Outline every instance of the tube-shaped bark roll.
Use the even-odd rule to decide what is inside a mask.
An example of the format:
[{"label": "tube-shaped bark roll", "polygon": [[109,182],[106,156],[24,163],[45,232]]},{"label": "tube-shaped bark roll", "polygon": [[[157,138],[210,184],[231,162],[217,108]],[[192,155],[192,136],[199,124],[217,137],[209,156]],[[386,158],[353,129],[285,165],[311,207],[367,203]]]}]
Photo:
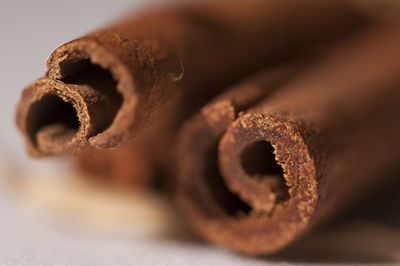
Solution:
[{"label": "tube-shaped bark roll", "polygon": [[[248,254],[264,254],[278,251],[324,220],[349,207],[369,192],[371,188],[382,185],[392,177],[381,175],[389,169],[398,167],[400,155],[400,126],[399,122],[400,110],[400,57],[398,51],[400,44],[400,24],[394,22],[366,30],[337,47],[290,81],[277,89],[275,93],[241,115],[233,122],[234,114],[231,110],[227,119],[224,101],[218,101],[205,108],[183,127],[178,144],[179,174],[178,198],[182,209],[198,232],[212,242]],[[270,91],[270,82],[252,80],[248,83]],[[248,88],[244,84],[242,90],[235,88],[237,94],[247,94]]]},{"label": "tube-shaped bark roll", "polygon": [[[175,173],[177,177],[176,192],[178,202],[189,222],[206,238],[229,247],[238,243],[226,244],[232,240],[237,241],[235,234],[235,228],[241,220],[237,220],[236,215],[245,217],[252,208],[230,191],[220,175],[218,164],[218,142],[227,129],[244,110],[258,103],[270,95],[292,77],[300,72],[304,64],[291,64],[274,68],[253,77],[227,91],[202,108],[200,112],[184,123],[180,131],[175,145],[176,163]],[[252,226],[249,222],[248,226],[244,225],[240,229],[252,231]],[[239,232],[245,239],[247,233]],[[270,196],[265,192],[266,197]],[[244,245],[249,244],[244,241]]]},{"label": "tube-shaped bark roll", "polygon": [[[222,89],[249,74],[284,58],[296,56],[299,52],[351,32],[365,22],[365,18],[344,1],[324,1],[310,0],[298,2],[293,0],[275,1],[252,0],[248,1],[224,1],[189,4],[147,13],[124,21],[65,44],[54,51],[47,62],[47,77],[29,86],[24,93],[18,109],[17,124],[25,136],[29,152],[35,156],[65,153],[77,154],[92,148],[115,148],[150,130],[161,132],[169,137],[180,122]],[[70,103],[77,114],[58,106]],[[107,79],[99,84],[99,79]],[[169,142],[160,137],[165,144]]]}]

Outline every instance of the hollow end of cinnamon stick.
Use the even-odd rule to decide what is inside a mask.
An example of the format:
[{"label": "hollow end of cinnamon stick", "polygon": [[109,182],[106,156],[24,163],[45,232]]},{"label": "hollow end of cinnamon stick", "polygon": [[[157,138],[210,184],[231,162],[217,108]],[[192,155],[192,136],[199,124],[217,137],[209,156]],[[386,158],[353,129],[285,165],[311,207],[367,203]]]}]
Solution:
[{"label": "hollow end of cinnamon stick", "polygon": [[[222,246],[247,254],[268,254],[279,251],[307,232],[351,206],[374,189],[394,177],[382,174],[398,168],[399,147],[397,122],[399,114],[399,77],[399,60],[394,59],[399,41],[398,24],[383,24],[363,30],[347,41],[340,44],[311,64],[305,70],[258,103],[248,104],[244,115],[237,111],[229,117],[223,115],[227,109],[220,106],[209,114],[204,112],[205,108],[185,125],[180,136],[178,153],[180,161],[178,167],[178,196],[181,207],[196,230],[207,239]],[[235,96],[247,91],[248,87],[242,87],[242,91],[233,90]],[[268,89],[271,85],[260,81],[258,86]],[[373,61],[379,68],[367,64]]]},{"label": "hollow end of cinnamon stick", "polygon": [[[265,254],[275,252],[286,246],[307,229],[318,199],[315,165],[308,147],[303,138],[300,128],[285,120],[268,114],[242,114],[242,110],[254,105],[261,99],[267,97],[301,71],[303,65],[299,64],[273,69],[233,88],[201,109],[194,117],[185,123],[178,136],[176,145],[177,177],[176,188],[177,201],[191,224],[200,235],[212,242],[239,252],[249,254]],[[249,92],[243,97],[243,91]]]},{"label": "hollow end of cinnamon stick", "polygon": [[[272,115],[246,114],[236,120],[228,129],[219,143],[219,163],[221,175],[229,188],[251,207],[251,211],[248,216],[240,219],[248,219],[249,223],[255,223],[249,228],[242,228],[242,230],[250,230],[251,239],[239,235],[234,248],[246,253],[259,254],[275,252],[290,243],[310,227],[310,220],[314,213],[318,199],[316,167],[312,154],[302,135],[300,127]],[[257,224],[264,219],[266,221],[261,225]],[[232,231],[232,235],[238,235]]]},{"label": "hollow end of cinnamon stick", "polygon": [[[178,201],[191,223],[202,236],[215,243],[245,254],[267,254],[280,250],[306,231],[318,201],[316,169],[308,147],[297,128],[291,124],[275,117],[255,114],[245,114],[230,124],[226,118],[226,128],[212,132],[206,127],[197,127],[189,126],[185,132],[196,138],[196,143],[183,141],[179,155],[185,153],[189,156],[179,167]],[[195,167],[189,163],[194,160],[201,166]],[[200,122],[201,118],[197,117],[192,125]]]},{"label": "hollow end of cinnamon stick", "polygon": [[[135,120],[136,95],[131,92],[134,86],[131,75],[124,64],[94,41],[78,39],[62,46],[55,50],[47,62],[48,69],[47,78],[40,79],[26,88],[18,108],[17,119],[17,124],[26,137],[29,152],[35,156],[39,156],[64,153],[73,154],[78,154],[93,147],[100,148],[116,147],[124,139]],[[125,126],[120,128],[121,123]]]},{"label": "hollow end of cinnamon stick", "polygon": [[26,129],[32,146],[50,152],[57,152],[61,147],[66,145],[78,133],[80,126],[80,122],[77,113],[77,111],[72,103],[67,100],[66,101],[55,93],[48,93],[41,98],[34,102],[32,104],[28,111],[26,119]]}]

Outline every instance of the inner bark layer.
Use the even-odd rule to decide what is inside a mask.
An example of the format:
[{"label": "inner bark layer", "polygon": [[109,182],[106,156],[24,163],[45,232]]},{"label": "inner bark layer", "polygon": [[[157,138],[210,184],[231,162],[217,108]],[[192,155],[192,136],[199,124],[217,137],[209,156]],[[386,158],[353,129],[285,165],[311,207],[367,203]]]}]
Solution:
[{"label": "inner bark layer", "polygon": [[[52,147],[55,144],[60,147],[67,145],[76,135],[79,139],[78,142],[82,143],[86,141],[91,137],[101,133],[109,127],[113,121],[122,104],[123,100],[122,96],[117,90],[117,83],[109,70],[104,69],[100,66],[92,63],[88,58],[75,61],[65,61],[61,66],[61,72],[63,76],[61,80],[53,80],[46,88],[49,92],[31,105],[27,115],[26,124],[29,137],[34,146],[46,153],[51,153]],[[80,123],[85,123],[81,127]]]},{"label": "inner bark layer", "polygon": [[78,130],[80,125],[76,110],[71,103],[65,101],[56,95],[54,94],[48,94],[38,101],[32,104],[27,117],[27,130],[32,142],[37,146],[37,136],[38,132],[45,129],[48,130],[55,127],[62,128],[63,133],[59,133],[58,137],[63,138],[71,138]]},{"label": "inner bark layer", "polygon": [[219,139],[208,151],[206,155],[206,166],[204,176],[206,182],[211,192],[215,199],[218,203],[220,208],[227,214],[231,216],[236,216],[245,214],[249,214],[252,209],[250,206],[243,201],[241,199],[237,194],[231,192],[227,187],[220,173],[218,165],[218,147]]},{"label": "inner bark layer", "polygon": [[91,62],[90,59],[83,59],[78,61],[70,63],[65,63],[61,68],[61,72],[64,76],[61,81],[69,84],[84,85],[98,93],[99,97],[105,98],[107,99],[100,108],[107,108],[101,113],[105,113],[100,117],[96,117],[96,121],[98,124],[96,133],[101,133],[110,126],[122,104],[123,100],[122,95],[118,92],[117,87],[118,82],[113,77],[110,71],[98,65]]},{"label": "inner bark layer", "polygon": [[289,193],[288,191],[289,187],[285,184],[284,173],[282,168],[275,159],[274,149],[270,142],[263,140],[259,141],[256,141],[246,146],[242,152],[240,158],[242,167],[246,174],[251,177],[262,183],[267,185],[277,196],[276,203],[289,199]]}]

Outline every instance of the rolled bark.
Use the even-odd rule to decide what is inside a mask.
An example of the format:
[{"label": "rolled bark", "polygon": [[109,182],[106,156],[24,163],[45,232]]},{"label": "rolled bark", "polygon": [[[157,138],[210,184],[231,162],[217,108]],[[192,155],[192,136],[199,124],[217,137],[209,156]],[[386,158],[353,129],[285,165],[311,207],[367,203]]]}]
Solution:
[{"label": "rolled bark", "polygon": [[283,59],[294,57],[300,52],[348,33],[364,24],[366,19],[347,3],[340,1],[324,1],[310,0],[299,2],[291,0],[277,1],[226,1],[190,4],[150,12],[121,22],[65,44],[55,50],[47,61],[47,76],[33,83],[25,89],[17,111],[17,125],[25,137],[28,150],[33,157],[64,153],[78,154],[94,148],[109,149],[119,147],[146,132],[156,132],[160,147],[166,143],[182,120],[186,118],[222,89],[249,74]]},{"label": "rolled bark", "polygon": [[[330,217],[351,206],[374,187],[382,185],[392,176],[383,174],[397,167],[400,156],[399,125],[400,107],[400,57],[398,51],[400,44],[400,23],[394,22],[389,24],[377,25],[358,34],[331,51],[283,85],[271,84],[272,73],[268,70],[264,75],[265,79],[256,78],[228,93],[204,108],[182,127],[177,144],[177,196],[179,204],[193,226],[202,236],[213,242],[237,251],[249,254],[266,254],[278,251]],[[253,94],[253,90],[270,92],[272,88],[277,91],[256,105],[251,101],[237,103],[234,97],[246,97]],[[249,110],[242,113],[243,105]]]}]

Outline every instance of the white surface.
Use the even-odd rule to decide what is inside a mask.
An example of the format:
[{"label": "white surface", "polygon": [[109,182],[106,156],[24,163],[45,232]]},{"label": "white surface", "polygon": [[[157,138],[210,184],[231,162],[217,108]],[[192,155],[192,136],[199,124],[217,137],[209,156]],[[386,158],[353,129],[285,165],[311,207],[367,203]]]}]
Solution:
[{"label": "white surface", "polygon": [[267,265],[264,260],[242,257],[210,246],[194,243],[136,237],[117,238],[104,235],[84,233],[78,230],[74,230],[70,227],[63,227],[49,221],[40,219],[21,205],[19,201],[12,198],[5,189],[0,189],[0,211],[2,212],[0,222],[0,265],[55,265],[59,266],[66,265],[78,266],[89,265],[113,265],[117,266],[130,265],[169,265],[184,266],[189,265],[193,266],[216,265]]}]

